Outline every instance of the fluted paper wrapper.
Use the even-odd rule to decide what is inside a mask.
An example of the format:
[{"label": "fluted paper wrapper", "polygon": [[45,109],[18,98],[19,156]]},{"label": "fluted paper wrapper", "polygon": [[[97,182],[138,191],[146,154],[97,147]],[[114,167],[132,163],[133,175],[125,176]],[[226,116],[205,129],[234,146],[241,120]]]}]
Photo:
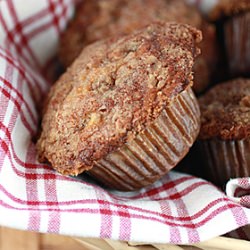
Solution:
[{"label": "fluted paper wrapper", "polygon": [[217,139],[203,140],[199,142],[200,149],[205,153],[204,158],[207,164],[204,165],[204,173],[209,180],[215,184],[223,187],[230,178],[246,177],[250,176],[250,139],[248,138],[243,140],[221,140]]},{"label": "fluted paper wrapper", "polygon": [[145,130],[137,135],[135,139],[127,143],[118,150],[111,153],[103,159],[96,163],[94,167],[89,171],[90,175],[102,182],[106,186],[121,190],[134,190],[149,185],[171,170],[186,154],[196,138],[199,131],[200,121],[200,111],[195,97],[191,88],[182,92],[176,97],[172,101],[162,112],[160,116]]},{"label": "fluted paper wrapper", "polygon": [[234,16],[224,22],[224,27],[225,45],[229,67],[230,73],[233,76],[241,75],[250,76],[250,12],[246,12],[236,16]]}]

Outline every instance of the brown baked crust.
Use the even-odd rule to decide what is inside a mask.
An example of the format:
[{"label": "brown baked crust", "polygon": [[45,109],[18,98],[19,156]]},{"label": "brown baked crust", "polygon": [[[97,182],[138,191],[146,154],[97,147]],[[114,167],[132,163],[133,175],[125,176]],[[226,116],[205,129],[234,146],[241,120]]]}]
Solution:
[{"label": "brown baked crust", "polygon": [[199,138],[202,139],[208,139],[216,137],[216,138],[224,140],[238,140],[248,138],[250,137],[250,79],[245,79],[239,78],[216,86],[209,91],[203,96],[199,100],[200,107],[201,111],[201,128]]},{"label": "brown baked crust", "polygon": [[42,134],[37,144],[37,148],[40,160],[50,162],[54,168],[61,172],[65,172],[65,169],[72,169],[71,175],[75,173],[74,168],[83,171],[91,168],[95,162],[133,138],[159,116],[162,110],[168,103],[173,98],[192,84],[192,70],[194,58],[199,52],[195,44],[201,40],[201,33],[191,26],[173,23],[155,23],[133,34],[117,39],[113,38],[95,43],[85,48],[77,59],[67,71],[52,88],[50,92],[42,123]]},{"label": "brown baked crust", "polygon": [[217,4],[211,11],[208,16],[211,20],[216,21],[216,20],[238,14],[250,10],[250,1],[248,0],[219,0]]},{"label": "brown baked crust", "polygon": [[201,26],[202,20],[200,14],[192,7],[186,4],[184,0],[138,0],[134,1],[128,0],[98,0],[94,1],[82,1],[80,5],[77,8],[75,17],[69,24],[66,30],[62,35],[59,51],[59,57],[64,66],[69,66],[80,53],[83,47],[93,42],[110,37],[129,34],[135,30],[140,29],[156,21],[162,21],[166,22],[173,21],[189,24],[198,28]]}]

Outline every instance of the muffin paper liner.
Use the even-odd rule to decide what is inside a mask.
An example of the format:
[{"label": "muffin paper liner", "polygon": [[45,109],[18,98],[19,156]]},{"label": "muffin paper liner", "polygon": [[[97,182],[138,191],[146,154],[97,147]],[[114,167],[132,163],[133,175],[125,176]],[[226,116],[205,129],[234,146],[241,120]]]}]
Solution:
[{"label": "muffin paper liner", "polygon": [[100,181],[106,186],[117,189],[124,190],[129,190],[138,189],[144,186],[151,184],[165,174],[177,164],[186,154],[196,138],[199,131],[200,123],[200,113],[197,101],[190,86],[188,89],[182,92],[170,102],[170,104],[165,108],[157,119],[143,131],[136,136],[132,141],[128,142],[118,150],[111,153],[103,159],[97,162],[93,168],[88,173]]},{"label": "muffin paper liner", "polygon": [[249,138],[242,140],[221,140],[217,139],[203,140],[199,142],[200,147],[204,150],[205,155],[204,158],[207,162],[205,171],[205,175],[208,176],[208,179],[217,185],[224,186],[231,178],[246,177],[250,176],[250,139]]},{"label": "muffin paper liner", "polygon": [[224,26],[224,37],[225,45],[229,67],[230,73],[232,76],[241,75],[250,76],[250,12],[246,12],[232,17],[225,21]]},{"label": "muffin paper liner", "polygon": [[[247,228],[241,227],[250,224],[250,188],[250,178],[240,178],[228,183],[227,192],[229,196],[210,183],[206,181],[196,177],[171,171],[153,184],[137,191],[129,192],[120,192],[103,188],[84,179],[65,177],[56,172],[48,165],[38,163],[34,143],[32,138],[36,135],[39,119],[37,107],[48,90],[51,84],[45,77],[53,64],[52,56],[55,54],[60,34],[71,14],[75,2],[70,0],[55,1],[49,0],[31,1],[17,0],[0,1],[0,178],[0,225],[15,228],[34,231],[84,237],[143,242],[148,243],[163,243],[184,244],[203,241],[236,229],[230,236],[250,239],[250,234]],[[239,194],[241,199],[232,199]]]}]

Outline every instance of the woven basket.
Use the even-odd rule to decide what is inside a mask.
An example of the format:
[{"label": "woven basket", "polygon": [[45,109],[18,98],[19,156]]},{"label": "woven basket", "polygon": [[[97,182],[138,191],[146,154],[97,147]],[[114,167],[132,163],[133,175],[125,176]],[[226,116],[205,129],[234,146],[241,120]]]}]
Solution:
[{"label": "woven basket", "polygon": [[118,241],[103,239],[79,238],[75,238],[78,242],[80,244],[83,246],[83,250],[250,250],[250,242],[247,241],[223,237],[216,237],[216,238],[200,243],[188,245],[184,245],[162,244],[145,244],[134,242],[128,242]]}]

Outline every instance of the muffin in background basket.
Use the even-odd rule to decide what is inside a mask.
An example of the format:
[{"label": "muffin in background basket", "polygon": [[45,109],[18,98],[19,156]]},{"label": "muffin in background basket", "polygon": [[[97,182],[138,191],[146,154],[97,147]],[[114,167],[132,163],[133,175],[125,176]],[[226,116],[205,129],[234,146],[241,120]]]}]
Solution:
[{"label": "muffin in background basket", "polygon": [[226,57],[224,60],[225,64],[227,64],[228,72],[228,76],[233,77],[243,77],[241,76],[250,77],[250,0],[219,0],[209,15],[210,19],[217,22],[218,29],[220,33],[221,37],[221,45]]},{"label": "muffin in background basket", "polygon": [[70,23],[66,30],[62,35],[59,51],[59,56],[62,63],[65,67],[69,66],[80,53],[82,49],[87,45],[104,38],[129,34],[150,24],[156,21],[168,22],[171,21],[189,24],[201,30],[204,38],[200,45],[202,53],[196,60],[194,68],[195,76],[193,89],[198,93],[203,91],[207,87],[216,68],[217,60],[216,34],[214,25],[208,23],[203,19],[198,10],[191,6],[186,4],[185,0],[138,0],[134,1],[128,0],[100,0],[94,1],[84,0],[77,8],[74,19]]},{"label": "muffin in background basket", "polygon": [[245,79],[241,78],[220,84],[211,89],[203,96],[199,98],[199,102],[201,111],[201,127],[198,144],[200,149],[204,153],[203,157],[204,165],[204,176],[219,186],[223,186],[230,178],[241,177],[246,177],[250,176],[250,79]]},{"label": "muffin in background basket", "polygon": [[42,122],[42,132],[37,144],[40,161],[48,162],[61,173],[67,175],[76,175],[85,171],[108,187],[124,190],[138,189],[154,182],[170,170],[185,156],[198,134],[200,123],[200,115],[197,101],[191,89],[193,77],[192,72],[194,57],[200,52],[196,45],[201,39],[201,33],[196,29],[187,25],[172,23],[155,23],[130,35],[100,41],[86,47],[68,70],[56,83],[50,91]]}]

